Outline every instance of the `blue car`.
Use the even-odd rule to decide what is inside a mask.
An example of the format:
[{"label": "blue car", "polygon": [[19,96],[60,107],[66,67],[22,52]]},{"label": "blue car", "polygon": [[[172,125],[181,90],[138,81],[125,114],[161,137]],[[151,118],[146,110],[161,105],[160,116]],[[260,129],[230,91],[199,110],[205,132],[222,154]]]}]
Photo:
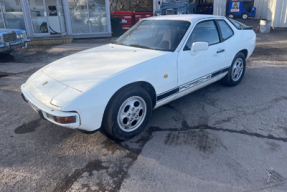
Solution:
[{"label": "blue car", "polygon": [[27,38],[25,30],[13,29],[0,29],[0,53],[11,53],[13,50],[21,47],[22,48],[26,48],[28,44],[30,44],[31,41],[28,39]]}]

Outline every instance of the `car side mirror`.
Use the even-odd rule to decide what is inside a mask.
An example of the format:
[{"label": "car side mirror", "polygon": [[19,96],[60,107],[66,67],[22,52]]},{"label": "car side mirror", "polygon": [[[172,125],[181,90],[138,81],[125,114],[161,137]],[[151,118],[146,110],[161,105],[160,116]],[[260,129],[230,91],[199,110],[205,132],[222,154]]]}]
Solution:
[{"label": "car side mirror", "polygon": [[208,42],[194,42],[192,45],[190,52],[190,53],[192,56],[196,55],[196,52],[201,51],[203,51],[208,50],[209,44],[208,46]]},{"label": "car side mirror", "polygon": [[161,3],[159,0],[158,2],[159,6]]}]

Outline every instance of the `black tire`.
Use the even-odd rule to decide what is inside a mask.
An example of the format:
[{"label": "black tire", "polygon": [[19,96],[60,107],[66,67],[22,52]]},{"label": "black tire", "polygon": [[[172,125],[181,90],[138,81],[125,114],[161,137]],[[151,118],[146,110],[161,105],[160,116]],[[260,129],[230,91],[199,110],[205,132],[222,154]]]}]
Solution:
[{"label": "black tire", "polygon": [[234,15],[232,14],[228,14],[228,18],[233,19],[234,19]]},{"label": "black tire", "polygon": [[241,19],[247,20],[248,18],[248,14],[244,13],[243,13],[241,17],[243,18]]},{"label": "black tire", "polygon": [[[246,59],[244,54],[240,52],[234,57],[234,58],[227,74],[221,81],[224,84],[228,86],[235,86],[239,84],[244,76],[245,72],[246,64]],[[239,78],[237,77],[238,79],[232,77],[232,76],[234,73],[234,64],[235,66],[238,60],[243,62],[242,63],[243,67],[242,72]]]},{"label": "black tire", "polygon": [[7,50],[9,51],[5,51],[0,54],[3,54],[9,55],[13,50]]},{"label": "black tire", "polygon": [[48,33],[47,23],[45,22],[43,22],[40,27],[41,34],[42,33]]},{"label": "black tire", "polygon": [[[107,108],[106,108],[103,120],[102,126],[108,134],[109,134],[115,138],[120,140],[124,140],[129,139],[139,134],[146,126],[149,121],[152,114],[152,101],[150,96],[145,89],[142,88],[137,86],[130,86],[124,88],[114,95],[108,104]],[[120,126],[118,122],[118,114],[121,107],[125,102],[128,99],[132,97],[139,97],[145,102],[146,106],[146,110],[145,117],[142,118],[142,122],[143,123],[139,124],[139,127],[132,131],[128,132],[129,131],[124,131]],[[133,121],[129,119],[128,121]]]}]

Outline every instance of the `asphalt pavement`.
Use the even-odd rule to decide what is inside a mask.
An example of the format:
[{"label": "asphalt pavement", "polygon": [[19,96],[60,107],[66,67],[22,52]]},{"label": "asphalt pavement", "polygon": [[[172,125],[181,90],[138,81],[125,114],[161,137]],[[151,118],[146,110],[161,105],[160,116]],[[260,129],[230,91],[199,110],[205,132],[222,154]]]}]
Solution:
[{"label": "asphalt pavement", "polygon": [[53,61],[85,49],[111,42],[112,39],[77,40],[70,44],[42,47],[32,47],[22,50],[17,50],[10,56],[1,56],[0,63],[0,191],[104,191],[208,191],[212,192],[249,191],[287,191],[287,168],[286,164],[287,156],[287,85],[287,31],[274,31],[269,34],[257,34],[257,43],[254,53],[247,61],[246,75],[237,87],[228,87],[215,83],[159,108],[153,111],[153,115],[151,121],[143,132],[133,139],[123,142],[119,142],[99,131],[93,134],[85,134],[79,131],[63,128],[41,119],[28,104],[23,101],[20,95],[20,87],[33,72]]}]

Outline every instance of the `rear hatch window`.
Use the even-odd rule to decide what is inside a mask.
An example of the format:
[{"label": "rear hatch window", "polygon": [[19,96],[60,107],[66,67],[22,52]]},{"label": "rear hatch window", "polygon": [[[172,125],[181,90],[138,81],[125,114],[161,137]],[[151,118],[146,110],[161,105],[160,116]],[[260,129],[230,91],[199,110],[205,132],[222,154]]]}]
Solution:
[{"label": "rear hatch window", "polygon": [[254,28],[252,26],[248,26],[242,23],[232,19],[228,18],[228,19],[237,29],[242,30],[251,30]]}]

